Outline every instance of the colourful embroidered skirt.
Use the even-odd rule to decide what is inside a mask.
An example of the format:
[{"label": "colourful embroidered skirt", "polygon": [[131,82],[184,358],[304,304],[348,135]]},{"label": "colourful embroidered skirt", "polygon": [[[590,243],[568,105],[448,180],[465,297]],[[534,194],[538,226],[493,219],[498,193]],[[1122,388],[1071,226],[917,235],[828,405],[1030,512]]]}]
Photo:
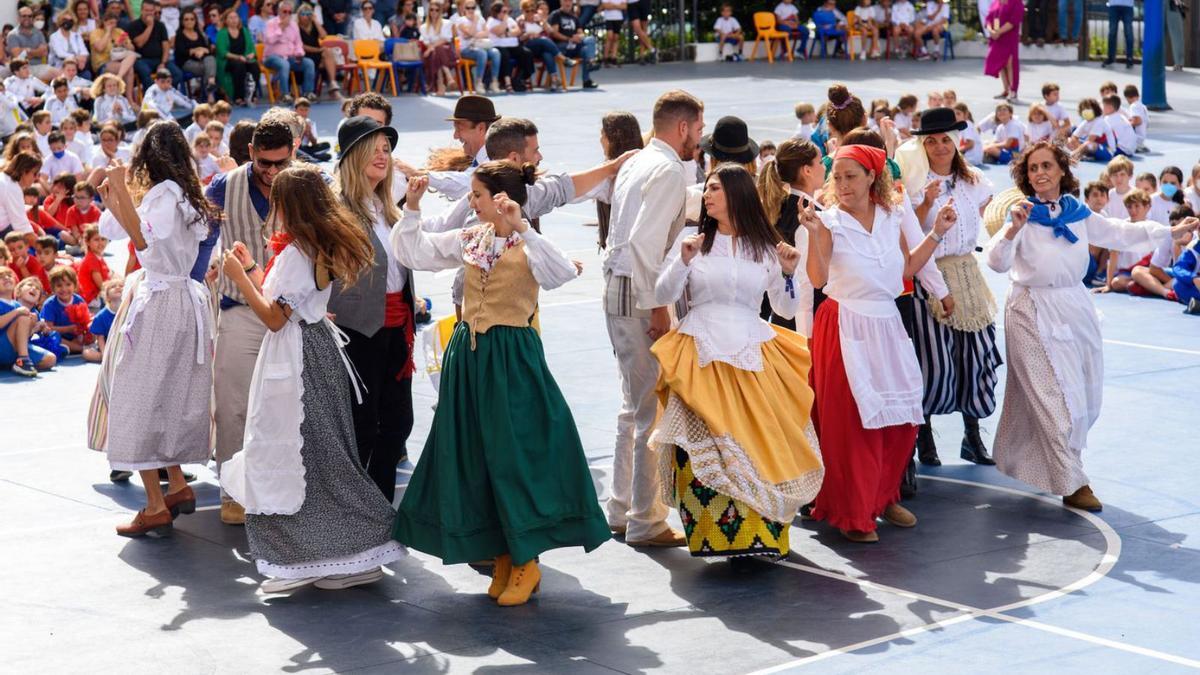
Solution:
[{"label": "colourful embroidered skirt", "polygon": [[677,448],[675,452],[674,490],[689,549],[692,555],[699,557],[757,555],[787,556],[789,550],[789,524],[766,519],[746,504],[705,486],[693,473],[691,462],[686,452]]}]

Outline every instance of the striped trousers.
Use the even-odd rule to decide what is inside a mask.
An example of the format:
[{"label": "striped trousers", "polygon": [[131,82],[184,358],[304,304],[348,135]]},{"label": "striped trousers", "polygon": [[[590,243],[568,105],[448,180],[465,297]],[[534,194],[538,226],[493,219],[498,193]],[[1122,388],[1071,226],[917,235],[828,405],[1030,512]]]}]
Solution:
[{"label": "striped trousers", "polygon": [[966,332],[950,328],[938,322],[928,307],[928,293],[916,282],[912,298],[914,317],[912,337],[924,379],[924,411],[927,416],[960,412],[968,417],[983,418],[990,416],[996,408],[995,387],[997,380],[997,369],[1004,362],[996,345],[994,322],[979,332]]}]

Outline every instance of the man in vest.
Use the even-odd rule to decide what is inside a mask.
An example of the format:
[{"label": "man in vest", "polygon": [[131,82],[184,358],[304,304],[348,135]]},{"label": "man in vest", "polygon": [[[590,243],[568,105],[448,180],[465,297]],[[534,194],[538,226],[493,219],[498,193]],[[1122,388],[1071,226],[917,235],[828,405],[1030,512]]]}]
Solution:
[{"label": "man in vest", "polygon": [[[273,233],[266,225],[271,184],[275,176],[293,161],[294,139],[290,126],[281,119],[266,117],[256,126],[249,148],[251,161],[226,173],[216,175],[206,190],[206,197],[223,212],[222,222],[210,222],[210,227],[220,227],[222,242],[244,242],[257,266],[264,266],[272,255],[266,243]],[[218,467],[242,448],[251,379],[261,343],[267,328],[256,316],[234,284],[223,274],[217,279],[217,295],[220,304],[214,362],[214,385],[216,440],[215,457]],[[232,525],[244,524],[245,513],[241,506],[222,492],[220,514],[222,522]]]}]

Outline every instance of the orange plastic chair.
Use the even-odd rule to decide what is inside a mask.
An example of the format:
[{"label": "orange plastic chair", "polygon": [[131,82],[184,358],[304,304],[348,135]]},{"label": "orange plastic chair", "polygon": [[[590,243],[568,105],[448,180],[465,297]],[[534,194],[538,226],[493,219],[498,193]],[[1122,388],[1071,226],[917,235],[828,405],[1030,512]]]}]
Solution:
[{"label": "orange plastic chair", "polygon": [[753,16],[756,34],[754,45],[749,60],[753,61],[757,55],[760,43],[765,46],[766,55],[770,63],[774,63],[774,42],[782,40],[786,50],[788,61],[794,61],[789,33],[777,30],[776,18],[773,12],[756,12]]},{"label": "orange plastic chair", "polygon": [[[847,21],[847,29],[846,48],[849,53],[849,57],[851,61],[856,59],[856,51],[854,47],[854,39],[858,38],[860,48],[865,49],[866,34],[860,27],[855,11],[852,10],[846,13]],[[877,41],[875,36],[871,36],[871,52],[877,51]]]},{"label": "orange plastic chair", "polygon": [[[581,67],[581,61],[577,60],[574,66],[568,69],[560,63],[560,71],[564,77],[569,69],[569,77],[565,78],[564,82],[568,88],[573,88]],[[535,86],[539,88],[546,86],[548,78],[546,71],[545,64],[539,60],[535,66],[535,76],[534,78]]]},{"label": "orange plastic chair", "polygon": [[476,64],[475,60],[461,55],[461,40],[456,36],[454,40],[455,51],[458,56],[458,60],[456,66],[457,83],[460,91],[460,95],[474,92],[473,73],[473,69]]},{"label": "orange plastic chair", "polygon": [[[277,98],[283,95],[281,90],[277,95],[274,79],[277,71],[266,66],[263,60],[264,50],[264,45],[260,43],[256,45],[256,55],[260,69],[267,81],[267,94],[269,103],[274,104]],[[291,71],[289,86],[293,96],[299,96],[299,88],[295,77],[295,73]]]},{"label": "orange plastic chair", "polygon": [[[354,40],[354,52],[357,60],[357,64],[362,74],[364,87],[370,88],[368,72],[373,71],[386,73],[386,79],[390,86],[390,90],[393,97],[398,96],[398,92],[396,87],[394,71],[390,62],[380,59],[381,42],[373,40]],[[377,89],[381,92],[383,84],[382,77],[377,83]]]}]

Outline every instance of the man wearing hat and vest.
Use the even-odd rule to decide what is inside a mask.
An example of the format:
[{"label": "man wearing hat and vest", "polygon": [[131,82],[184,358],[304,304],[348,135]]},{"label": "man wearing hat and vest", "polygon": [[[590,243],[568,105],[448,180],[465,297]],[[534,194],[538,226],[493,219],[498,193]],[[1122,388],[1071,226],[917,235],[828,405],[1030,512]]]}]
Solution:
[{"label": "man wearing hat and vest", "polygon": [[[272,181],[293,159],[293,136],[289,126],[280,119],[270,119],[257,124],[249,149],[251,161],[224,174],[217,174],[206,189],[206,197],[223,212],[222,222],[209,221],[210,228],[219,228],[222,240],[243,242],[257,266],[264,267],[271,256],[266,244],[273,232],[266,222],[270,208],[269,199]],[[266,327],[256,316],[232,281],[222,274],[217,279],[217,293],[220,309],[218,317],[214,361],[214,389],[216,438],[215,457],[218,468],[242,448],[251,380]],[[222,491],[220,515],[222,522],[231,525],[244,525],[245,511]]]},{"label": "man wearing hat and vest", "polygon": [[[430,188],[442,193],[447,199],[456,200],[463,198],[470,192],[470,178],[475,169],[481,164],[489,160],[486,148],[486,139],[489,126],[500,118],[496,113],[491,98],[475,95],[468,95],[458,98],[453,116],[445,119],[453,122],[454,132],[453,138],[462,143],[464,153],[472,159],[470,166],[464,171],[427,171]],[[422,173],[412,166],[398,160],[395,166],[409,178]]]},{"label": "man wearing hat and vest", "polygon": [[965,433],[960,446],[961,458],[980,465],[995,464],[980,436],[979,419],[992,415],[996,405],[994,390],[1002,360],[995,338],[996,303],[986,283],[975,255],[984,211],[994,192],[992,184],[980,171],[968,165],[958,147],[958,133],[966,127],[949,108],[936,108],[923,112],[915,137],[898,148],[895,157],[919,221],[926,232],[931,230],[937,211],[951,200],[958,215],[955,225],[939,239],[933,256],[951,294],[940,301],[922,284],[916,284],[911,298],[913,305],[913,341],[923,373],[925,422],[920,428],[916,447],[920,463],[933,467],[941,464],[933,438],[930,415],[962,413]]}]

